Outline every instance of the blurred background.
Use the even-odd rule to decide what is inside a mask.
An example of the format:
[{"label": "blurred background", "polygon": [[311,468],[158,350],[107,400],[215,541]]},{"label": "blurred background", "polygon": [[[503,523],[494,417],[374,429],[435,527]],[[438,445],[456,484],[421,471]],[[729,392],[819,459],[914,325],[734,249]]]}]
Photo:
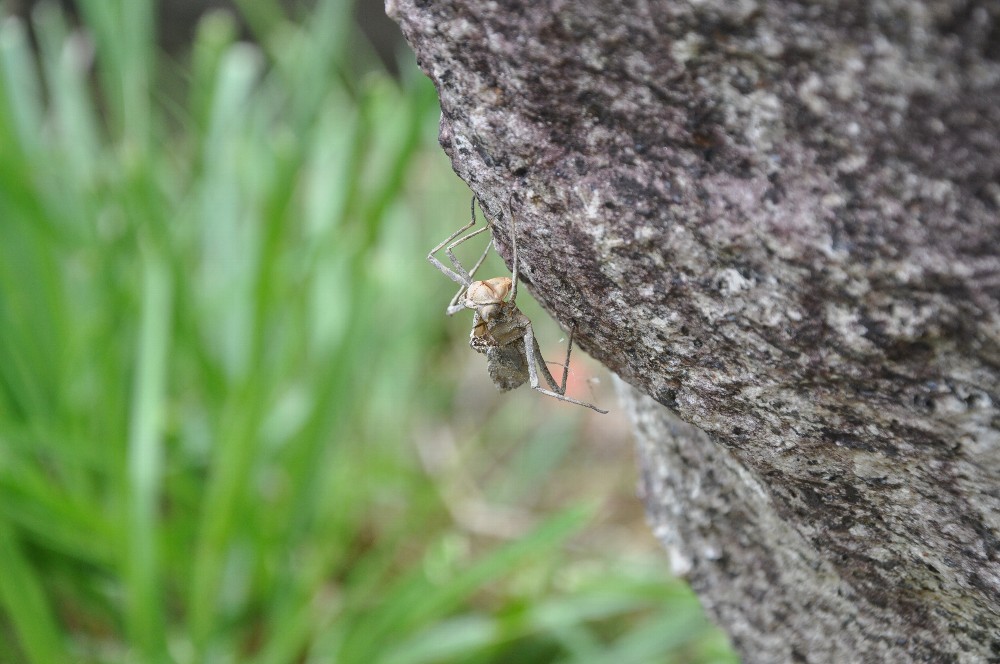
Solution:
[{"label": "blurred background", "polygon": [[[303,1],[79,0],[0,3],[0,662],[342,662],[408,664],[431,662],[735,662],[723,636],[707,624],[690,589],[670,577],[666,557],[642,521],[629,433],[604,371],[578,353],[572,366],[570,394],[614,411],[607,417],[522,389],[503,395],[492,388],[483,359],[466,345],[472,315],[443,315],[455,286],[425,261],[426,251],[466,221],[470,196],[436,143],[436,96],[377,2]],[[522,294],[548,359],[564,354],[564,334]],[[494,257],[482,274],[503,275],[506,268]]]}]

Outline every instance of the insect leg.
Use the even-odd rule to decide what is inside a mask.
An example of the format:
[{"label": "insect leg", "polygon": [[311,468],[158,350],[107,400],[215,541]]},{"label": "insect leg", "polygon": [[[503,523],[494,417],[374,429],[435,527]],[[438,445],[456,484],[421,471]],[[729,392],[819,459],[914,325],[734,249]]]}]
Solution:
[{"label": "insect leg", "polygon": [[565,394],[568,375],[568,368],[570,364],[570,359],[573,342],[573,338],[575,331],[575,325],[571,327],[568,338],[567,352],[563,367],[563,372],[561,384],[559,392]]},{"label": "insect leg", "polygon": [[512,268],[512,287],[509,302],[514,303],[516,300],[518,277],[518,256],[517,243],[516,222],[511,203],[513,196],[508,199],[508,210],[511,221],[511,240],[513,253]]},{"label": "insect leg", "polygon": [[[451,315],[465,308],[464,304],[460,302],[468,286],[462,285],[451,300],[448,306],[447,313]],[[487,245],[482,254],[469,272],[470,280],[475,277],[475,274],[485,260],[489,251],[493,243],[492,237],[490,241]]]},{"label": "insect leg", "polygon": [[[475,201],[473,196],[472,203],[472,217],[469,222],[432,249],[426,258],[440,271],[454,281],[464,286],[468,286],[472,281],[471,275],[466,270],[454,254],[453,249],[460,244],[485,231],[488,227],[480,228],[457,240],[454,239],[475,225],[475,217],[474,213]],[[454,269],[449,268],[433,255],[447,245],[445,250]]]},{"label": "insect leg", "polygon": [[547,390],[540,386],[536,369],[536,365],[541,366],[551,386],[555,388],[555,382],[545,365],[530,323],[525,328],[525,335],[523,339],[527,360],[530,385],[535,390],[552,397],[589,408],[603,414],[609,412],[600,409],[593,405],[568,397],[555,391]]}]

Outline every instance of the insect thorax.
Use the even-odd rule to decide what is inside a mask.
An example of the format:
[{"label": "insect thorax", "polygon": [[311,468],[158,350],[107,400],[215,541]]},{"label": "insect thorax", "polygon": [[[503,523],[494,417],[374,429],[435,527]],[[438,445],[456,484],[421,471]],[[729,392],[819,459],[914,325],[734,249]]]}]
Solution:
[{"label": "insect thorax", "polygon": [[510,345],[524,337],[525,329],[530,323],[514,304],[504,302],[499,309],[493,310],[490,318],[485,318],[477,311],[474,316],[472,332],[470,338],[470,346],[479,352],[485,352],[485,348]]}]

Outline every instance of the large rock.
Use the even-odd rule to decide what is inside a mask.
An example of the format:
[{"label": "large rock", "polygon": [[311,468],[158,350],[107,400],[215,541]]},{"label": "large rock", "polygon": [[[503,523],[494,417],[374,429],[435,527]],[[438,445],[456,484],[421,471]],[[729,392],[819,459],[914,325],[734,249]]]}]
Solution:
[{"label": "large rock", "polygon": [[539,3],[394,0],[388,5],[439,91],[442,107],[441,142],[457,170],[497,221],[497,244],[509,258],[508,196],[517,216],[522,272],[534,295],[566,327],[574,323],[580,345],[635,388],[623,388],[640,437],[644,492],[653,525],[747,661],[1000,661],[1000,57],[1000,3],[961,0],[804,2],[705,0],[697,2],[576,0]]}]

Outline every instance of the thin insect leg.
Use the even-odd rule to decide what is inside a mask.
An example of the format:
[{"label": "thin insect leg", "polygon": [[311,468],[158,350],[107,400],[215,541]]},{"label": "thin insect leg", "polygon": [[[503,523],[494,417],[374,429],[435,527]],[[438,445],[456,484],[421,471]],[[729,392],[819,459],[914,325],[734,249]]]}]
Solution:
[{"label": "thin insect leg", "polygon": [[445,250],[451,262],[469,278],[470,284],[472,280],[470,273],[465,271],[465,269],[453,252],[454,248],[463,243],[488,230],[488,227],[484,227],[474,231],[450,244]]},{"label": "thin insect leg", "polygon": [[539,366],[542,368],[542,373],[552,390],[564,396],[565,394],[568,376],[568,371],[575,328],[574,326],[570,331],[565,361],[561,365],[563,371],[561,384],[557,384],[555,380],[547,366],[549,363],[556,364],[560,364],[557,362],[548,362],[544,360],[536,338],[534,341],[534,349],[537,356],[540,360]]},{"label": "thin insect leg", "polygon": [[[462,297],[468,288],[468,284],[462,284],[450,301],[446,311],[449,316],[465,309],[465,305],[462,301]],[[472,268],[468,273],[470,284],[474,278],[475,274],[485,260],[493,243],[493,239],[491,237],[483,252]],[[458,260],[451,251],[453,247],[485,231],[488,227],[480,229],[457,241],[446,250],[453,263],[458,264]]]},{"label": "thin insect leg", "polygon": [[572,326],[569,333],[566,358],[563,367],[563,372],[561,386],[559,390],[561,394],[565,394],[566,389],[571,352],[573,344],[573,338],[575,331],[575,326]]},{"label": "thin insect leg", "polygon": [[490,249],[493,245],[493,241],[492,236],[490,240],[486,246],[483,252],[472,268],[469,272],[470,276],[474,277],[476,273],[486,258]]},{"label": "thin insect leg", "polygon": [[547,366],[547,362],[544,361],[539,344],[532,334],[533,348],[535,356],[542,361],[539,362],[542,374],[552,391],[554,391],[560,394],[565,394],[565,388],[561,390]]},{"label": "thin insect leg", "polygon": [[[467,287],[462,285],[451,300],[448,306],[448,315],[464,309],[464,305],[460,301]],[[470,280],[474,278],[476,273],[486,258],[493,242],[491,237],[490,241],[487,245],[482,254],[469,272]]]},{"label": "thin insect leg", "polygon": [[[457,240],[454,239],[475,225],[475,219],[474,210],[475,198],[472,198],[472,217],[470,221],[431,250],[427,258],[437,269],[457,283],[467,286],[472,282],[471,276],[465,269],[452,251],[456,246],[487,230],[488,226],[474,231]],[[433,255],[447,245],[446,253],[455,270],[450,269]]]},{"label": "thin insect leg", "polygon": [[[465,305],[462,303],[457,303],[453,304],[449,304],[446,310],[446,315],[451,316],[465,309]],[[465,287],[462,287],[456,296],[457,299],[461,294],[465,292]]]},{"label": "thin insect leg", "polygon": [[427,256],[428,261],[444,274],[454,281],[464,286],[468,286],[471,282],[471,278],[465,269],[460,265],[456,265],[457,271],[449,268],[436,258],[433,254],[441,249],[458,235],[467,230],[472,225],[470,224],[461,228],[455,233],[450,236],[440,244],[435,247]]},{"label": "thin insect leg", "polygon": [[508,200],[508,210],[511,220],[511,240],[513,252],[512,273],[512,287],[509,302],[514,303],[516,299],[518,279],[518,253],[517,244],[516,221],[511,204],[512,196]]},{"label": "thin insect leg", "polygon": [[[600,409],[595,406],[543,388],[539,385],[537,372],[535,368],[537,359],[541,357],[540,351],[536,357],[537,342],[534,337],[530,323],[525,329],[525,335],[523,339],[528,367],[530,384],[533,389],[542,393],[560,400],[579,405],[589,408],[603,414],[609,412]],[[543,361],[540,365],[544,367]]]},{"label": "thin insect leg", "polygon": [[[460,244],[476,236],[489,229],[488,219],[486,226],[473,232],[449,245],[445,251],[453,265],[464,271],[464,268],[454,254],[453,249]],[[477,261],[472,270],[467,273],[470,283],[474,274],[483,261],[489,248],[489,242],[482,257]],[[475,210],[476,197],[473,195],[470,200],[470,226],[475,224],[476,219]]]}]

